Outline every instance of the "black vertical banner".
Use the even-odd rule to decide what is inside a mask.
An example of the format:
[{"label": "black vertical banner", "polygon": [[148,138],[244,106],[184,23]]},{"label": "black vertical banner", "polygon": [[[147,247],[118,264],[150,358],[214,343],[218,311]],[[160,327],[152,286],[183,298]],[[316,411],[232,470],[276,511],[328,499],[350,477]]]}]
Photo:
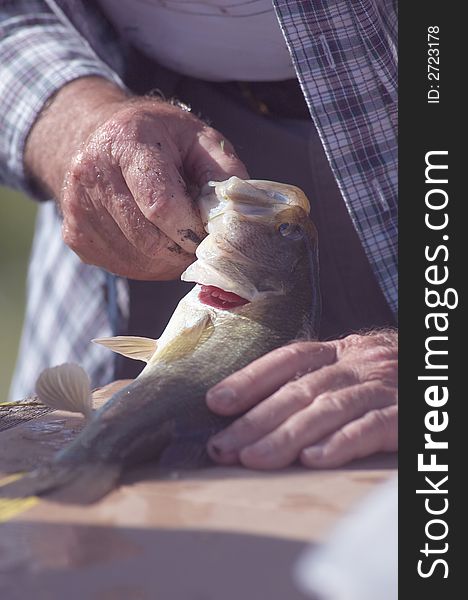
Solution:
[{"label": "black vertical banner", "polygon": [[468,230],[463,208],[468,206],[467,192],[461,188],[461,179],[468,174],[466,141],[468,105],[464,97],[467,75],[465,47],[468,37],[465,20],[457,12],[461,5],[448,2],[400,2],[399,66],[400,134],[399,142],[400,270],[400,380],[399,597],[432,599],[464,597],[465,571],[461,566],[464,555],[463,535],[454,536],[466,528],[465,519],[467,471],[466,463],[468,439],[462,408],[467,404],[468,372],[467,349],[468,331],[461,319],[467,304],[461,286],[468,274],[467,255]]}]

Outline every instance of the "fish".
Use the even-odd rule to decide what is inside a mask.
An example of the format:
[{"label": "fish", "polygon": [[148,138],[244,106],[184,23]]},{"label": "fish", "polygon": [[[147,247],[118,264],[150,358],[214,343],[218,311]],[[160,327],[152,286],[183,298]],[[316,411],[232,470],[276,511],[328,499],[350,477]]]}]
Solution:
[{"label": "fish", "polygon": [[92,412],[90,383],[84,371],[76,365],[61,365],[43,372],[36,385],[38,395],[55,408],[75,409],[81,404],[88,423],[72,442],[54,456],[52,460],[0,490],[0,495],[43,495],[56,492],[71,502],[88,503],[97,501],[118,486],[124,473],[136,465],[151,462],[167,468],[195,468],[209,463],[206,445],[209,438],[233,421],[232,417],[219,416],[210,411],[205,400],[206,392],[221,380],[267,353],[298,338],[316,339],[320,315],[317,231],[311,219],[309,202],[302,190],[292,185],[262,180],[246,180],[232,177],[222,182],[209,182],[200,192],[198,206],[207,234],[196,249],[196,259],[181,276],[182,280],[195,283],[194,287],[179,303],[159,340],[126,336],[93,340],[114,351],[147,363],[140,375],[128,385],[117,392],[98,410]]}]

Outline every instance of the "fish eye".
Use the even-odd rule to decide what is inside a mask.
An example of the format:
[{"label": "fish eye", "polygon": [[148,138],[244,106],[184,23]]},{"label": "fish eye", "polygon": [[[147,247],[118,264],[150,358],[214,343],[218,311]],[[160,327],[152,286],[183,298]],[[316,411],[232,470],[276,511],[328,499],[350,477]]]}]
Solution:
[{"label": "fish eye", "polygon": [[303,236],[303,232],[302,228],[298,225],[293,223],[289,223],[281,223],[278,227],[278,231],[280,235],[287,238],[291,240],[300,240]]}]

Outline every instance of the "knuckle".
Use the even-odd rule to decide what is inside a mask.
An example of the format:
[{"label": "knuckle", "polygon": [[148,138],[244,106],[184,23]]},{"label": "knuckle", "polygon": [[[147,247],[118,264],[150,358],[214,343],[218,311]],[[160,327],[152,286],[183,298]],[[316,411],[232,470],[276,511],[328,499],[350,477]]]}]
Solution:
[{"label": "knuckle", "polygon": [[132,102],[124,107],[105,124],[105,129],[115,132],[120,139],[130,142],[137,141],[152,144],[155,134],[174,139],[181,124],[183,132],[187,133],[187,127],[195,127],[199,129],[203,128],[203,122],[190,113],[177,106],[155,99],[150,100],[145,99],[137,103]]},{"label": "knuckle", "polygon": [[[148,203],[149,205],[145,212],[149,221],[156,222],[162,219],[165,220],[170,217],[172,205],[170,194],[166,194],[165,191],[159,190],[155,190],[149,193],[149,199]],[[139,198],[140,201],[145,199]]]},{"label": "knuckle", "polygon": [[357,333],[353,333],[341,339],[337,340],[339,355],[345,357],[350,355],[350,354],[355,356],[357,352],[361,353],[370,347],[374,347],[375,345],[373,338],[370,336],[362,335]]},{"label": "knuckle", "polygon": [[381,344],[381,345],[393,350],[396,353],[398,349],[398,332],[394,329],[389,329],[387,330],[383,330],[376,332],[371,336],[375,339],[377,343]]},{"label": "knuckle", "polygon": [[386,387],[396,388],[398,381],[398,360],[385,360],[385,361],[374,363],[368,363],[366,368],[365,379],[368,381],[379,381]]},{"label": "knuckle", "polygon": [[87,264],[91,264],[91,258],[88,254],[86,246],[78,237],[73,237],[68,243],[69,248],[75,252],[79,256],[82,261]]},{"label": "knuckle", "polygon": [[86,242],[83,237],[79,232],[67,230],[62,236],[65,244],[73,251],[78,254],[81,260],[86,264],[90,264],[89,260],[87,260],[87,250],[88,250]]},{"label": "knuckle", "polygon": [[354,333],[337,341],[340,353],[347,353],[351,351],[360,351],[380,353],[385,356],[396,356],[398,345],[398,337],[396,332],[392,330],[385,331],[373,331],[363,334]]},{"label": "knuckle", "polygon": [[219,131],[205,124],[200,131],[200,135],[202,135],[210,139],[215,143],[221,143],[222,140],[227,145],[225,146],[230,146],[230,144]]},{"label": "knuckle", "polygon": [[63,232],[62,237],[65,244],[70,248],[75,251],[78,251],[80,248],[79,238],[74,232],[69,229],[68,229]]},{"label": "knuckle", "polygon": [[253,415],[249,412],[242,416],[232,427],[233,432],[238,435],[250,437],[252,435],[257,433],[260,429],[258,419]]},{"label": "knuckle", "polygon": [[320,458],[321,462],[324,467],[337,467],[360,455],[360,441],[361,443],[360,433],[355,431],[351,432],[348,427],[344,427],[335,432],[324,445],[322,450],[322,454]]},{"label": "knuckle", "polygon": [[135,245],[141,253],[148,257],[154,258],[159,255],[167,249],[171,252],[177,253],[177,250],[174,244],[170,244],[167,240],[156,227],[154,227],[143,235],[138,236],[133,240]]},{"label": "knuckle", "polygon": [[355,444],[360,436],[355,433],[344,427],[337,432],[334,437],[334,442],[333,447],[350,447]]},{"label": "knuckle", "polygon": [[380,345],[376,345],[378,346],[371,347],[366,350],[365,354],[367,359],[378,361],[397,360],[397,353],[396,349]]},{"label": "knuckle", "polygon": [[79,230],[79,224],[90,220],[95,210],[93,202],[89,194],[81,188],[69,187],[64,192],[60,203],[60,207],[63,214],[65,223],[73,230]]},{"label": "knuckle", "polygon": [[316,373],[319,378],[323,378],[322,382],[329,386],[330,390],[332,388],[335,393],[343,389],[354,385],[360,382],[360,376],[358,366],[350,362],[343,361],[338,364],[329,364],[322,367],[316,372],[313,372],[308,376],[312,382],[315,380]]},{"label": "knuckle", "polygon": [[381,449],[384,451],[396,451],[398,448],[398,411],[397,406],[392,406],[383,410],[383,415],[385,419],[386,426],[385,427],[385,432],[386,434],[382,441],[382,445]]},{"label": "knuckle", "polygon": [[147,107],[132,105],[124,107],[114,115],[105,123],[100,127],[98,135],[103,139],[107,139],[109,132],[125,139],[132,140],[138,139],[148,122],[153,116]]},{"label": "knuckle", "polygon": [[83,149],[71,158],[69,171],[71,176],[75,179],[80,180],[84,177],[88,176],[90,167],[92,169],[92,164],[87,153]]},{"label": "knuckle", "polygon": [[250,391],[255,389],[257,378],[256,371],[252,367],[248,366],[236,373],[237,386],[239,384],[241,388]]},{"label": "knuckle", "polygon": [[350,334],[350,335],[343,339],[342,341],[346,342],[348,346],[359,346],[362,342],[363,336],[362,336],[358,334]]},{"label": "knuckle", "polygon": [[398,385],[394,384],[396,385],[384,385],[382,389],[383,389],[383,393],[387,394],[389,399],[389,405],[398,405]]},{"label": "knuckle", "polygon": [[101,154],[111,157],[116,161],[124,160],[124,156],[130,156],[136,144],[141,143],[149,144],[153,141],[156,133],[160,133],[158,126],[158,120],[154,116],[149,108],[145,106],[136,106],[132,104],[122,108],[101,125],[92,135],[88,142],[88,150],[92,152],[94,150]]},{"label": "knuckle", "polygon": [[383,410],[372,410],[367,414],[366,418],[368,425],[376,431],[379,432],[379,436],[383,444],[392,431],[392,420],[389,416],[389,414]]},{"label": "knuckle", "polygon": [[322,352],[321,348],[322,344],[314,342],[295,342],[280,349],[283,355],[285,361],[288,361],[292,363],[299,362],[311,352]]},{"label": "knuckle", "polygon": [[77,253],[83,249],[83,237],[80,231],[76,226],[74,222],[69,223],[64,221],[62,228],[62,238],[66,245]]},{"label": "knuckle", "polygon": [[91,188],[95,186],[98,179],[99,179],[101,172],[99,167],[100,157],[98,149],[94,146],[88,144],[85,149],[81,150],[71,159],[67,175],[67,181],[86,188]]},{"label": "knuckle", "polygon": [[316,397],[314,401],[314,407],[321,412],[339,412],[343,410],[343,401],[340,397],[336,395],[331,392],[324,392]]},{"label": "knuckle", "polygon": [[360,382],[373,381],[379,381],[388,386],[395,386],[398,379],[398,355],[396,347],[382,345],[377,336],[362,336],[352,335],[339,341],[341,364],[347,367],[349,371],[354,373],[355,378]]},{"label": "knuckle", "polygon": [[239,158],[233,145],[224,135],[217,130],[205,124],[198,133],[198,139],[203,138],[206,140],[209,147],[222,149],[222,151],[225,160],[229,160],[234,163],[239,161]]},{"label": "knuckle", "polygon": [[224,153],[231,156],[233,158],[237,158],[237,156],[234,147],[230,141],[223,135],[218,131],[210,127],[204,127],[202,131],[203,135],[208,138],[216,145],[223,149]]},{"label": "knuckle", "polygon": [[285,385],[279,390],[281,394],[287,393],[288,398],[290,403],[299,408],[304,408],[310,405],[313,400],[313,396],[309,385],[301,378]]},{"label": "knuckle", "polygon": [[350,362],[346,363],[341,363],[338,368],[336,365],[331,365],[323,369],[324,373],[333,373],[333,387],[336,389],[343,388],[357,384],[361,381],[359,366]]},{"label": "knuckle", "polygon": [[337,340],[337,355],[339,359],[344,360],[348,358],[353,358],[356,356],[356,352],[361,352],[362,348],[362,336],[356,334],[352,334],[344,338]]},{"label": "knuckle", "polygon": [[327,465],[336,467],[345,464],[353,459],[363,457],[369,454],[366,442],[366,436],[362,427],[353,427],[348,425],[339,430],[333,437],[333,443],[328,445],[325,449],[324,454],[326,459]]},{"label": "knuckle", "polygon": [[298,425],[290,419],[284,423],[282,430],[281,440],[280,444],[283,449],[290,450],[296,448],[298,445]]}]

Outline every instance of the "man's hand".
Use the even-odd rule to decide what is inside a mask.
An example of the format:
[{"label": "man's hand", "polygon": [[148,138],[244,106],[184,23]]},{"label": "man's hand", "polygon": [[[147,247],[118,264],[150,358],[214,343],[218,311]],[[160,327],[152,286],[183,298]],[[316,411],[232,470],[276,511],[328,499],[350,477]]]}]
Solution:
[{"label": "man's hand", "polygon": [[393,330],[362,335],[352,335],[340,340],[328,342],[298,342],[271,352],[214,386],[206,395],[209,408],[222,416],[246,413],[208,442],[208,451],[215,461],[222,464],[241,463],[247,467],[259,469],[273,469],[285,467],[298,459],[303,465],[313,468],[338,467],[352,460],[381,451],[397,451],[397,335]]},{"label": "man's hand", "polygon": [[177,277],[194,258],[195,248],[205,233],[192,199],[209,179],[223,180],[232,175],[248,177],[245,167],[236,156],[230,143],[218,132],[190,113],[159,99],[145,98],[130,98],[112,83],[98,78],[82,78],[63,87],[34,126],[28,140],[25,157],[28,170],[35,181],[58,200],[63,216],[63,239],[85,262],[100,266],[114,273],[136,279],[169,279]]}]

